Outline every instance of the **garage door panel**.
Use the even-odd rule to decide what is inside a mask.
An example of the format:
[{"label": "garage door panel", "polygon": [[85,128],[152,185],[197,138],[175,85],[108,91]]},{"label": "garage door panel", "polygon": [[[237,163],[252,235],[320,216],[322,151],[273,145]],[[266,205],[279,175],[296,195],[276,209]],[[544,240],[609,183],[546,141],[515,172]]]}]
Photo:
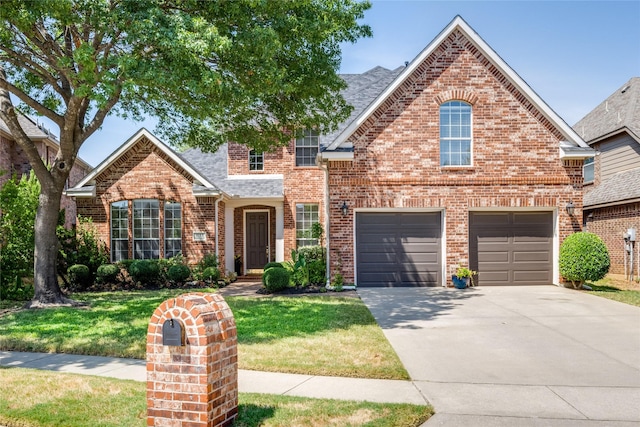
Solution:
[{"label": "garage door panel", "polygon": [[509,263],[509,252],[503,252],[483,252],[479,253],[478,258],[479,262],[484,263]]},{"label": "garage door panel", "polygon": [[440,212],[432,213],[372,213],[356,213],[356,256],[357,280],[359,286],[433,286],[438,285],[441,267],[440,244],[441,225]]},{"label": "garage door panel", "polygon": [[550,260],[550,253],[547,251],[540,251],[536,252],[532,251],[528,252],[513,252],[513,261],[516,263],[529,263],[538,261],[542,262],[547,267]]},{"label": "garage door panel", "polygon": [[549,212],[488,212],[486,213],[470,213],[470,263],[472,269],[479,271],[479,284],[483,285],[500,284],[550,284],[552,280],[552,272],[553,214]]}]

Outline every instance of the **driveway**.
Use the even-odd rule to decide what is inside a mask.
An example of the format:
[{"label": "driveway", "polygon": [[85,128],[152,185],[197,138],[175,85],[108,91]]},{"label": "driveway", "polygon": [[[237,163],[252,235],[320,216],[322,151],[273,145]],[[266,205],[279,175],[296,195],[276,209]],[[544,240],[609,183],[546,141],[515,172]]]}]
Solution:
[{"label": "driveway", "polygon": [[359,288],[358,293],[375,317],[418,388],[435,408],[436,414],[426,425],[469,426],[623,426],[640,425],[640,308],[554,286],[526,287],[483,287],[460,290],[445,288]]}]

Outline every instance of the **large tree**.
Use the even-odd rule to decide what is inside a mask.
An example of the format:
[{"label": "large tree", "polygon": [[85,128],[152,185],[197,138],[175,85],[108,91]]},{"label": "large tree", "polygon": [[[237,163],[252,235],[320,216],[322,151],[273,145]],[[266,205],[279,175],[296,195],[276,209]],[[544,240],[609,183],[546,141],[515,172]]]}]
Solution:
[{"label": "large tree", "polygon": [[[370,4],[354,0],[2,0],[0,7],[0,118],[6,123],[17,143],[24,151],[41,185],[35,228],[34,297],[31,306],[67,303],[58,286],[55,271],[58,245],[55,230],[64,185],[82,144],[99,129],[108,114],[137,119],[152,116],[159,118],[159,133],[170,142],[213,150],[226,141],[236,141],[263,150],[290,140],[291,133],[307,127],[329,131],[348,116],[350,108],[339,94],[345,83],[337,76],[340,60],[340,44],[370,35],[369,27],[357,23]],[[59,127],[59,150],[51,166],[44,164],[33,143],[19,126],[12,100],[17,100],[16,107],[26,112],[47,117]]]}]

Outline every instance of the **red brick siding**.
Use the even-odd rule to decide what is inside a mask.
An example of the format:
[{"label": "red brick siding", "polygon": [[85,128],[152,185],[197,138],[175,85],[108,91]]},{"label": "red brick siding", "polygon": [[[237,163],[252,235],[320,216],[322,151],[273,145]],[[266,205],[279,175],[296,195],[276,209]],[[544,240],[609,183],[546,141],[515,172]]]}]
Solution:
[{"label": "red brick siding", "polygon": [[[618,206],[614,206],[589,210],[585,209],[585,215],[587,215],[586,229],[584,230],[597,234],[605,243],[609,251],[611,262],[610,272],[617,274],[625,274],[624,260],[625,254],[623,235],[629,228],[635,228],[637,234],[636,239],[640,238],[640,202],[636,202]],[[634,253],[634,276],[638,274],[637,262],[640,261],[638,250],[640,247],[640,241],[636,241],[636,245]]]},{"label": "red brick siding", "polygon": [[[215,197],[194,197],[192,189],[193,182],[190,176],[150,142],[143,138],[96,178],[96,199],[78,199],[78,214],[91,217],[105,243],[110,247],[110,206],[112,202],[128,200],[130,208],[129,235],[133,236],[131,215],[132,199],[160,199],[160,225],[161,257],[164,253],[163,241],[164,237],[164,201],[174,201],[182,203],[182,244],[183,254],[191,264],[198,262],[205,253],[215,253]],[[205,231],[207,236],[206,242],[193,242],[193,231]],[[219,204],[219,217],[223,218],[224,204]],[[222,248],[224,240],[218,241]],[[130,253],[132,243],[130,238]]]},{"label": "red brick siding", "polygon": [[[339,256],[342,262],[342,272],[347,282],[353,282],[353,208],[407,208],[446,209],[447,265],[468,263],[468,211],[478,208],[503,208],[507,210],[525,208],[559,208],[559,228],[560,240],[581,227],[582,183],[582,161],[562,162],[559,158],[560,134],[460,33],[453,33],[354,134],[354,162],[330,162],[330,198],[332,206],[346,201],[350,208],[350,215],[345,219],[337,210],[331,209],[331,255],[333,264]],[[462,99],[472,103],[472,167],[441,167],[439,157],[439,103],[453,98]],[[574,219],[569,218],[564,209],[570,199],[577,206]]]},{"label": "red brick siding", "polygon": [[[319,221],[324,227],[324,172],[316,167],[295,167],[295,141],[291,141],[288,146],[276,148],[273,152],[264,154],[264,171],[260,172],[248,171],[248,154],[249,150],[246,146],[233,143],[229,144],[229,158],[228,165],[229,175],[240,174],[282,174],[284,178],[284,253],[285,259],[289,259],[291,250],[296,248],[296,227],[295,222],[296,204],[300,203],[319,204]],[[242,215],[237,213],[235,217],[235,254],[242,253],[241,225],[237,222],[242,220]],[[272,224],[271,231],[271,259],[275,259],[275,209],[270,212]],[[251,208],[259,208],[255,206]]]},{"label": "red brick siding", "polygon": [[[13,140],[0,135],[0,188],[15,172],[18,178],[24,174],[31,170],[31,166],[24,153],[24,150]],[[61,198],[61,209],[65,209],[65,225],[68,227],[75,223],[76,219],[76,204],[72,198],[63,195]],[[40,141],[36,141],[35,144],[40,156],[47,164],[52,164],[57,153],[57,148],[51,147]],[[84,177],[89,171],[76,163],[71,169],[68,180],[68,187],[72,187]]]}]

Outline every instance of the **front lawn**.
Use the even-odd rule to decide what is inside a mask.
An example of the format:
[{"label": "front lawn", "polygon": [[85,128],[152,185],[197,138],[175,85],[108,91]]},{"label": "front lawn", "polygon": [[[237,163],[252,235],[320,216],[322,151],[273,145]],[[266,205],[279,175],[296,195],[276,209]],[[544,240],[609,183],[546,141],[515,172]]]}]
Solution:
[{"label": "front lawn", "polygon": [[594,295],[640,307],[640,284],[636,281],[629,281],[622,275],[609,274],[603,279],[594,283],[587,283],[593,289],[588,292]]},{"label": "front lawn", "polygon": [[[55,426],[76,427],[126,427],[146,426],[146,384],[142,382],[15,368],[0,368],[0,425],[11,427],[51,427]],[[353,426],[408,427],[422,425],[433,413],[432,407],[406,404],[387,404],[292,397],[276,395],[240,393],[236,427],[265,426]]]},{"label": "front lawn", "polygon": [[[367,308],[359,299],[320,296],[300,298],[280,297],[255,298],[225,297],[234,314],[238,330],[239,368],[244,369],[319,375],[398,379],[409,379],[408,374]],[[145,359],[147,322],[155,309],[164,300],[185,292],[185,290],[161,290],[155,291],[117,292],[74,294],[72,298],[90,303],[88,307],[73,308],[68,307],[10,312],[1,317],[0,350],[68,353]]]}]

